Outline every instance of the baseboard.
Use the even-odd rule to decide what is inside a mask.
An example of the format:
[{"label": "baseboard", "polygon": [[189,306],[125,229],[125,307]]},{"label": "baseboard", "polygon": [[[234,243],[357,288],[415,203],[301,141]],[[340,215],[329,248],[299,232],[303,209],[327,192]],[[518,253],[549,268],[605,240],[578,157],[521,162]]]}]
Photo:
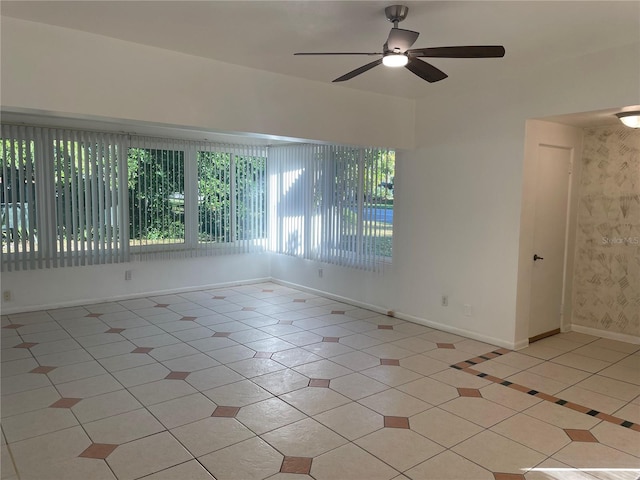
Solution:
[{"label": "baseboard", "polygon": [[486,343],[513,350],[517,349],[515,344],[512,342],[507,342],[503,340],[471,331],[421,318],[399,312],[395,312],[394,317],[443,331]]},{"label": "baseboard", "polygon": [[571,330],[576,332],[604,338],[633,344],[640,345],[640,337],[631,335],[588,327],[580,325],[572,324],[571,326]]},{"label": "baseboard", "polygon": [[[21,308],[3,309],[2,314],[6,315],[43,310],[48,310],[101,303],[108,301],[117,301],[138,298],[145,296],[154,296],[189,292],[210,289],[214,289],[269,282],[291,287],[309,293],[322,296],[344,303],[415,323],[439,330],[509,349],[517,350],[528,346],[528,340],[517,342],[509,342],[493,337],[415,316],[396,311],[392,311],[381,306],[358,301],[328,292],[269,277],[264,277],[245,280],[187,287],[113,296],[106,298],[98,298],[69,301],[31,306]],[[631,337],[636,340],[630,343],[640,343],[640,338],[615,333],[618,337],[606,337],[630,342],[619,337]],[[595,335],[604,336],[604,332],[593,329],[588,329],[596,331]]]},{"label": "baseboard", "polygon": [[294,288],[298,290],[332,299],[344,303],[376,312],[385,315],[390,311],[379,306],[357,301],[352,299],[316,289],[294,283],[273,278],[269,280],[277,284]]},{"label": "baseboard", "polygon": [[225,282],[195,286],[135,293],[112,296],[105,298],[97,298],[68,301],[23,307],[12,308],[2,308],[2,315],[7,315],[44,310],[49,310],[102,303],[107,302],[133,299],[142,297],[184,293],[210,289],[216,289],[268,282],[272,280],[270,277],[265,277],[239,281]]},{"label": "baseboard", "polygon": [[529,344],[527,340],[518,343],[508,342],[492,337],[475,332],[432,321],[427,319],[406,314],[396,311],[392,311],[380,306],[357,301],[327,292],[315,289],[289,282],[276,279],[270,279],[275,283],[293,288],[310,293],[326,297],[344,303],[373,311],[385,315],[392,313],[393,317],[439,330],[473,339],[508,349],[514,350],[526,347]]}]

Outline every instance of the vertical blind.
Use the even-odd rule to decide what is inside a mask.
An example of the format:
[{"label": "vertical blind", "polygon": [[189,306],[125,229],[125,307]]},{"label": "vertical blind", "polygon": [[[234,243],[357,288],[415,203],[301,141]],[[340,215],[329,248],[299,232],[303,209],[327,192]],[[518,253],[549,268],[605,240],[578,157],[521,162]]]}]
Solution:
[{"label": "vertical blind", "polygon": [[2,270],[32,269],[120,262],[134,258],[142,260],[250,252],[266,247],[266,151],[264,147],[222,144],[28,126],[1,125],[0,154],[2,158],[0,181],[2,240],[0,263]]},{"label": "vertical blind", "polygon": [[373,270],[391,255],[392,231],[391,220],[380,214],[385,206],[379,189],[393,184],[394,152],[384,149],[318,145],[258,146],[225,144],[29,126],[1,125],[0,146],[2,161],[0,180],[2,243],[0,262],[2,270],[46,268],[153,259],[180,258],[268,250],[302,258]]},{"label": "vertical blind", "polygon": [[383,149],[368,149],[327,145],[270,146],[269,153],[269,169],[271,204],[270,213],[270,249],[275,252],[312,260],[378,271],[381,262],[390,256],[391,233],[392,229],[385,217],[378,214],[381,208],[380,187],[390,183],[386,175],[388,165],[393,157],[393,152]]},{"label": "vertical blind", "polygon": [[1,130],[2,169],[0,173],[2,229],[1,265],[3,270],[31,269],[119,262],[127,259],[128,250],[122,241],[123,226],[127,223],[126,212],[119,194],[126,189],[124,162],[127,140],[123,135],[34,127],[2,125]]}]

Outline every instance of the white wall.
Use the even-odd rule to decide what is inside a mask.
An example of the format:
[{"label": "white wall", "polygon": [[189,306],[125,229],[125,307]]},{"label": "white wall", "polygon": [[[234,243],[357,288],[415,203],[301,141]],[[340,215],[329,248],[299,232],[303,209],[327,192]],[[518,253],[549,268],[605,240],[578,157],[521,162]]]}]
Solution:
[{"label": "white wall", "polygon": [[[201,289],[211,286],[221,286],[225,284],[236,284],[254,280],[261,281],[269,279],[269,254],[245,254],[180,260],[151,261],[104,265],[10,272],[3,272],[1,289],[12,291],[12,301],[2,303],[2,314],[98,302],[139,296],[150,293],[160,293]],[[125,281],[125,270],[131,270],[132,276],[131,281]]]},{"label": "white wall", "polygon": [[[610,51],[604,51],[534,71],[525,71],[517,78],[494,79],[472,88],[451,86],[450,90],[437,92],[419,101],[417,108],[416,138],[419,142],[418,148],[407,155],[405,167],[401,170],[398,188],[398,225],[394,263],[403,307],[407,313],[497,338],[515,345],[526,344],[527,330],[516,324],[516,289],[518,274],[518,254],[523,177],[523,160],[525,125],[526,119],[564,113],[601,110],[605,108],[636,104],[640,98],[640,43]],[[449,308],[440,307],[440,294],[449,293]],[[464,303],[473,306],[473,317],[464,317]]]},{"label": "white wall", "polygon": [[349,144],[411,148],[413,144],[413,102],[405,99],[364,92],[328,84],[289,77],[68,29],[5,17],[1,21],[2,109],[33,109],[79,116],[92,116],[193,127],[215,131],[260,133]]}]

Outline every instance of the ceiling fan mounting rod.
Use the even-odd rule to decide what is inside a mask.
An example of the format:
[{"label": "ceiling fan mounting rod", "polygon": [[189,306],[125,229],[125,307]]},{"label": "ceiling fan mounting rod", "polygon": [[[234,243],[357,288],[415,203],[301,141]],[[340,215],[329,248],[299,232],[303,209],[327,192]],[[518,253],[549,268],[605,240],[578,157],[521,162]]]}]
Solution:
[{"label": "ceiling fan mounting rod", "polygon": [[394,24],[394,28],[398,28],[398,23],[406,19],[408,12],[408,7],[403,5],[392,5],[385,8],[385,14],[387,19]]}]

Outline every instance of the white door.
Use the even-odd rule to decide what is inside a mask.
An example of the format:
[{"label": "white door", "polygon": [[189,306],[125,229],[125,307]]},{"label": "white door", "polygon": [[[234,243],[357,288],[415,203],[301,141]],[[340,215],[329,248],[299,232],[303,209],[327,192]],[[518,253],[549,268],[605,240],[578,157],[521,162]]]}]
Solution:
[{"label": "white door", "polygon": [[532,275],[529,332],[530,338],[549,333],[557,333],[561,325],[561,320],[565,264],[565,256],[567,232],[567,219],[572,149],[545,145],[538,145],[536,200],[535,209],[533,251],[531,258],[533,264]]}]

